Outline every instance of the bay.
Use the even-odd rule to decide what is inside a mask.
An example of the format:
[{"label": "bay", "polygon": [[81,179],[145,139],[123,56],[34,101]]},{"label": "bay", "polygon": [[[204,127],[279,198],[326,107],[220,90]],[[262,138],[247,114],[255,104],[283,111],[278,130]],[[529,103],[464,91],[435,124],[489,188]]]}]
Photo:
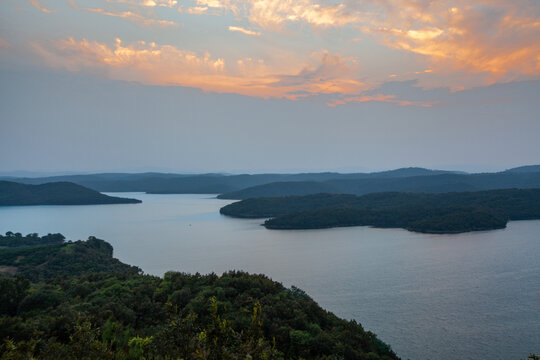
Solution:
[{"label": "bay", "polygon": [[294,285],[304,290],[324,308],[345,319],[355,319],[386,342],[404,359],[524,359],[531,352],[540,353],[540,221],[509,222],[507,229],[452,235],[431,235],[414,233],[399,229],[380,229],[361,227],[315,230],[273,231],[260,226],[261,220],[247,220],[224,217],[219,214],[219,208],[231,202],[216,199],[214,195],[156,195],[136,193],[117,193],[112,195],[143,199],[143,204],[115,205],[0,207],[0,232],[38,233],[42,234],[60,232],[70,240],[85,239],[91,235],[106,240],[114,246],[115,256],[124,262],[141,267],[146,274],[161,275],[170,270],[195,273],[221,273],[232,269],[265,274],[287,286]]}]

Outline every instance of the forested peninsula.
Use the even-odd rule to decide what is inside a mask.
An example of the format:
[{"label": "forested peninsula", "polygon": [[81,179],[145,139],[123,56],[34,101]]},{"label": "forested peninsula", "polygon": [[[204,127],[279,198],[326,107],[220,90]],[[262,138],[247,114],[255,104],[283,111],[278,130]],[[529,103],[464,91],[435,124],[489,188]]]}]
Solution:
[{"label": "forested peninsula", "polygon": [[271,229],[315,229],[352,226],[371,226],[383,228],[403,228],[411,231],[427,233],[456,233],[504,228],[509,220],[519,220],[540,219],[540,189],[507,189],[503,190],[435,194],[401,193],[395,192],[368,194],[363,196],[326,194],[249,199],[230,204],[220,209],[220,214],[242,218],[270,218],[263,223],[265,227]]},{"label": "forested peninsula", "polygon": [[141,203],[141,200],[109,196],[96,191],[70,182],[55,182],[36,185],[31,185],[7,181],[0,181],[0,206],[16,206],[39,205],[84,205],[107,204],[126,204]]},{"label": "forested peninsula", "polygon": [[219,276],[168,272],[162,277],[146,275],[139,269],[114,259],[112,246],[105,241],[91,237],[86,241],[66,242],[62,234],[50,234],[42,237],[9,232],[0,238],[0,359],[205,359],[214,360],[251,359],[338,359],[351,360],[355,359],[390,360],[398,358],[391,348],[356,322],[343,320],[324,310],[303,291],[294,287],[289,289],[263,275],[251,275],[244,272],[231,271]]}]

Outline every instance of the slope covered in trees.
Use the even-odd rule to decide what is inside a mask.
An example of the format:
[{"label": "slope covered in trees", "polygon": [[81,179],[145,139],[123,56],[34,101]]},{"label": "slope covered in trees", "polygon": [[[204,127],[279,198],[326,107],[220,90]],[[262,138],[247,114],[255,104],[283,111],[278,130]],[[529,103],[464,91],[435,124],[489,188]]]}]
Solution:
[{"label": "slope covered in trees", "polygon": [[365,196],[323,194],[270,198],[262,198],[248,199],[225,206],[219,211],[225,215],[244,218],[272,218],[263,223],[268,229],[311,229],[335,227],[368,225],[378,227],[393,228],[397,227],[419,232],[434,233],[453,233],[482,230],[496,229],[505,227],[508,220],[540,219],[540,189],[508,189],[491,191],[433,194],[399,193],[395,192],[370,194]]},{"label": "slope covered in trees", "polygon": [[37,233],[27,234],[29,235],[24,236],[20,233],[7,232],[6,235],[0,235],[0,247],[15,247],[32,246],[39,245],[62,244],[66,238],[60,234],[50,234],[40,237],[39,237]]},{"label": "slope covered in trees", "polygon": [[[8,248],[0,248],[0,265],[11,270],[10,272],[27,278],[34,281],[51,279],[58,276],[66,276],[79,275],[92,272],[125,272],[136,273],[141,270],[136,267],[127,265],[112,257],[113,249],[111,245],[104,241],[91,237],[86,241],[64,242],[64,237],[60,234],[50,234],[40,238],[37,234],[30,234],[24,237],[20,237],[8,233],[0,238],[0,243],[11,242]],[[20,241],[22,245],[17,245],[16,241]],[[33,239],[35,243],[30,243]]]},{"label": "slope covered in trees", "polygon": [[[141,274],[136,268],[123,264],[112,258],[112,246],[101,240],[91,238],[85,242],[31,246],[16,246],[0,249],[0,266],[21,264],[20,256],[28,256],[32,251],[34,259],[26,261],[27,271],[18,274],[36,274],[43,264],[72,253],[66,265],[80,258],[79,251],[86,255],[80,261],[86,268],[64,266],[51,268],[46,277],[34,276],[30,282],[26,277],[0,276],[0,358],[73,359],[291,359],[399,359],[389,347],[355,321],[345,321],[322,309],[304,292],[296,288],[288,289],[263,275],[252,275],[242,272],[229,272],[219,276],[168,272],[163,278]],[[103,268],[104,262],[114,267]]]},{"label": "slope covered in trees", "polygon": [[106,204],[117,204],[140,203],[141,200],[108,196],[76,184],[68,182],[56,182],[37,185],[30,185],[6,181],[0,181],[0,206],[44,205],[83,205]]}]

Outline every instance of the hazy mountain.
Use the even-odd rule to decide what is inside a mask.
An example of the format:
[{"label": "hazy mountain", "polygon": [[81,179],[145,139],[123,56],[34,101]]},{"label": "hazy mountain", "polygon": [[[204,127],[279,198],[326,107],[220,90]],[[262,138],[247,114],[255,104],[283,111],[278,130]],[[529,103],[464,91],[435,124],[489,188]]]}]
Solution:
[{"label": "hazy mountain", "polygon": [[109,204],[140,203],[140,200],[107,196],[98,192],[73,183],[65,182],[59,182],[36,185],[29,185],[6,181],[0,181],[0,206],[40,205],[76,205]]},{"label": "hazy mountain", "polygon": [[236,191],[250,187],[276,182],[320,182],[339,179],[346,180],[377,178],[396,178],[408,176],[425,176],[443,174],[451,174],[455,172],[436,170],[431,170],[420,168],[404,168],[389,171],[370,173],[357,173],[345,174],[328,172],[320,173],[278,174],[233,175],[219,174],[197,174],[193,175],[160,173],[140,173],[136,174],[120,173],[110,173],[79,175],[70,175],[45,177],[3,178],[6,180],[29,184],[41,184],[51,182],[68,181],[102,192],[127,192],[170,193],[224,193]]},{"label": "hazy mountain", "polygon": [[526,166],[523,166],[509,169],[504,172],[512,172],[517,173],[517,172],[521,173],[525,173],[540,172],[540,165],[530,165]]},{"label": "hazy mountain", "polygon": [[333,179],[318,183],[309,182],[295,183],[283,182],[266,184],[220,195],[219,198],[226,199],[246,199],[256,197],[267,197],[316,194],[322,192],[338,194],[350,194],[361,195],[371,193],[388,192],[438,193],[489,190],[512,188],[540,188],[540,172],[505,172],[501,173],[471,174],[443,174],[428,176],[365,178],[361,179]]}]

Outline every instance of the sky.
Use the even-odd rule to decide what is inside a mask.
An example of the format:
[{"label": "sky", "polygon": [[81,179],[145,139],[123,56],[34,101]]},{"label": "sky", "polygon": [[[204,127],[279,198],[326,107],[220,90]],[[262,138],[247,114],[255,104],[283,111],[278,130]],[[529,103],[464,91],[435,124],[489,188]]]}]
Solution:
[{"label": "sky", "polygon": [[411,166],[471,171],[495,171],[527,164],[540,164],[540,2],[536,0],[412,0],[1,0],[0,5],[0,173],[19,171],[45,172],[160,171],[183,172],[229,172],[372,171]]}]

